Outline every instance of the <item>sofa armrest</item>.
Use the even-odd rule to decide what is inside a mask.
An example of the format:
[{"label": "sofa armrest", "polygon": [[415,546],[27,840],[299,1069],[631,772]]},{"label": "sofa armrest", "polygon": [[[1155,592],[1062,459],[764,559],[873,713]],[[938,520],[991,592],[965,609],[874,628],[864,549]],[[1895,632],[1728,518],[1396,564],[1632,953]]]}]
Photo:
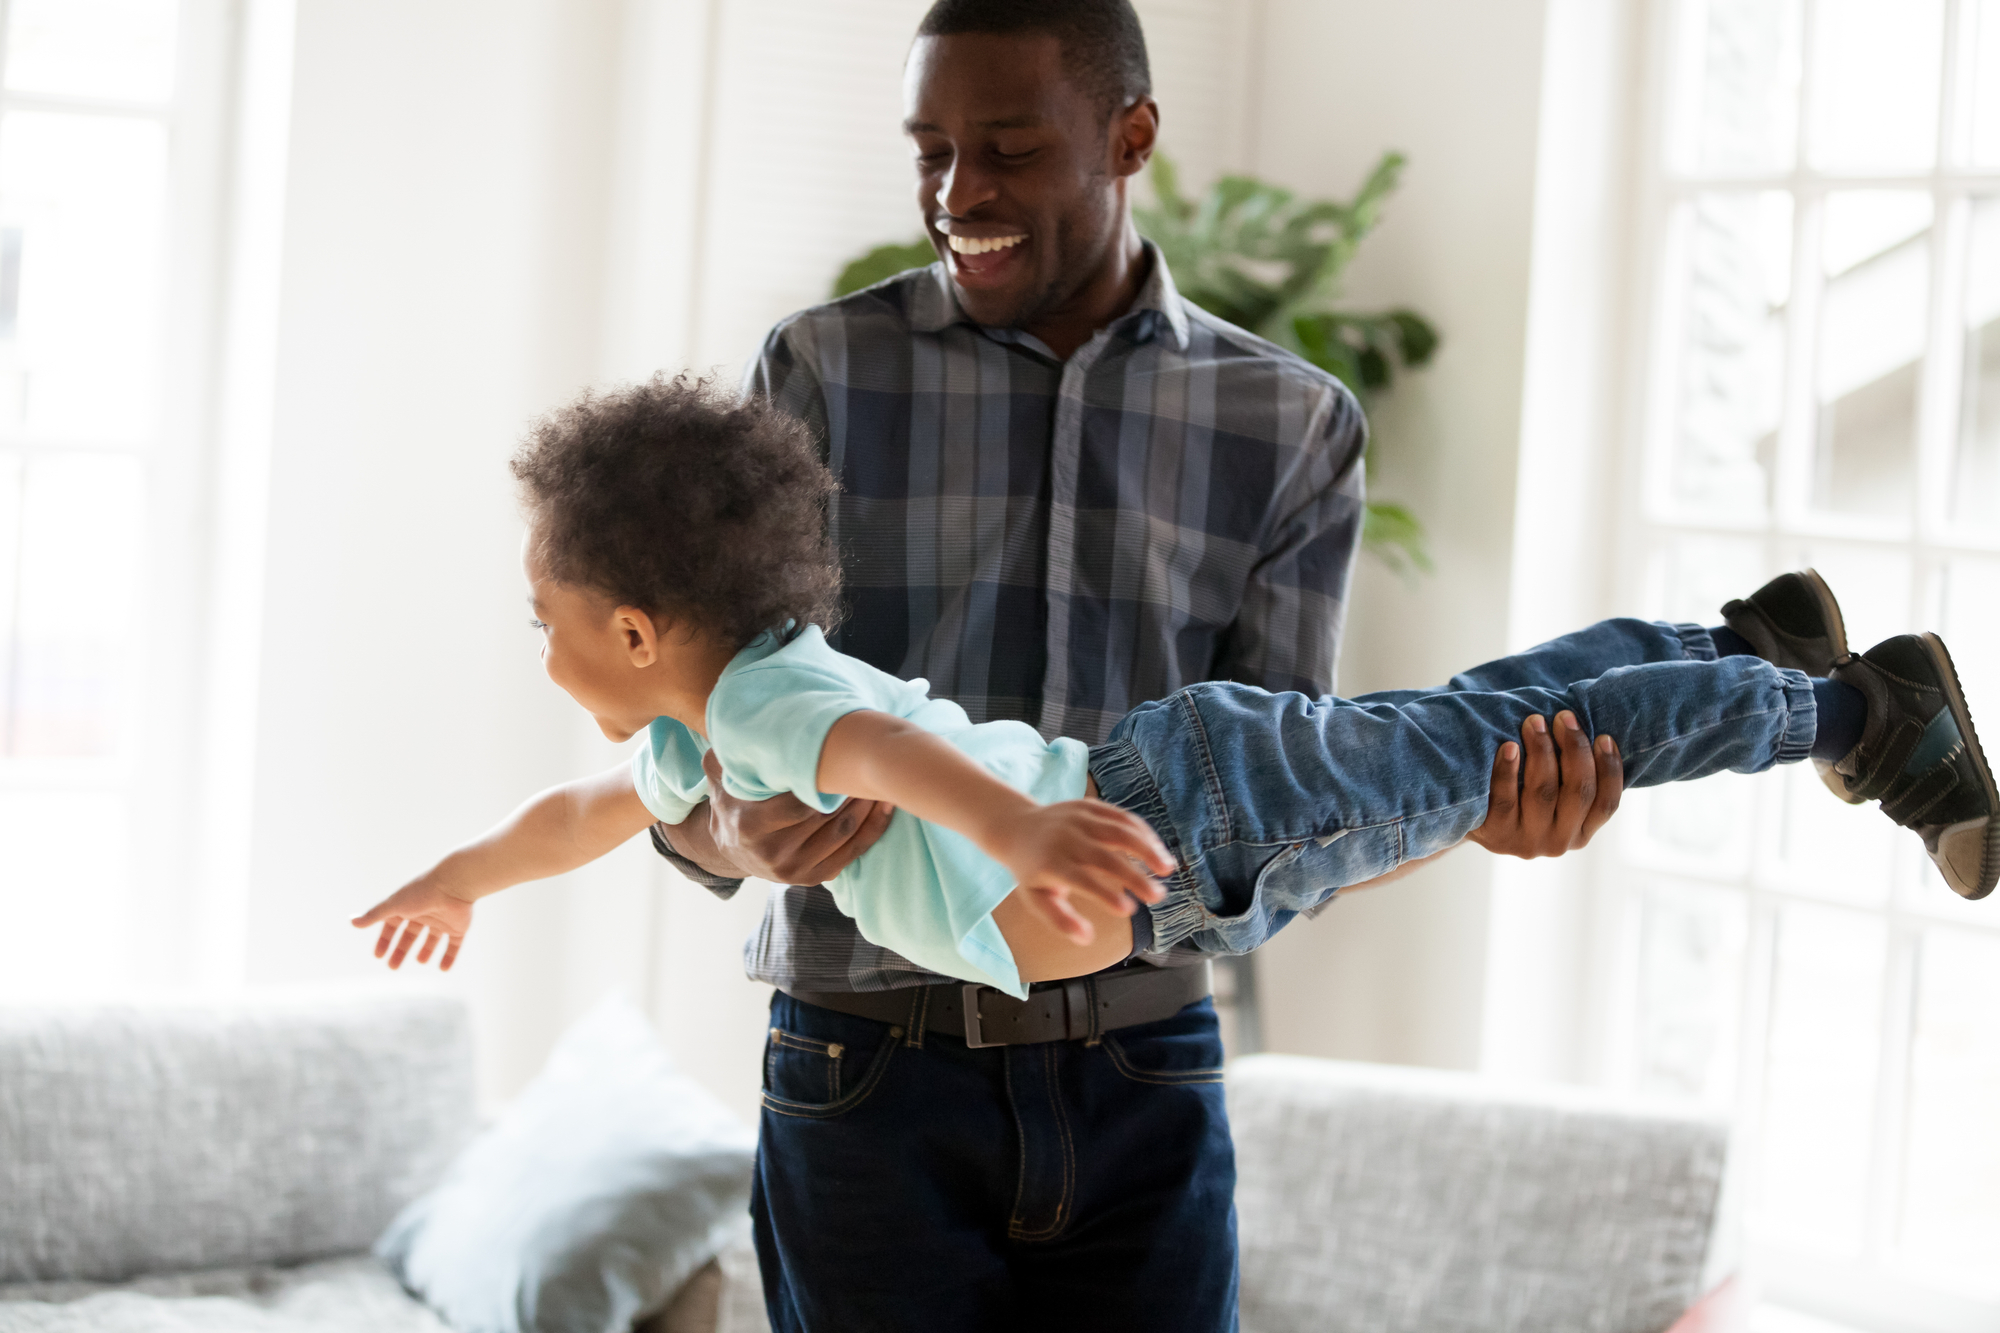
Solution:
[{"label": "sofa armrest", "polygon": [[1713,1232],[1728,1143],[1726,1124],[1574,1090],[1510,1088],[1469,1075],[1260,1055],[1232,1064],[1227,1081],[1238,1160],[1244,1330],[1253,1333],[1338,1329],[1389,1333],[1544,1333],[1550,1329],[1661,1333],[1696,1300]]}]

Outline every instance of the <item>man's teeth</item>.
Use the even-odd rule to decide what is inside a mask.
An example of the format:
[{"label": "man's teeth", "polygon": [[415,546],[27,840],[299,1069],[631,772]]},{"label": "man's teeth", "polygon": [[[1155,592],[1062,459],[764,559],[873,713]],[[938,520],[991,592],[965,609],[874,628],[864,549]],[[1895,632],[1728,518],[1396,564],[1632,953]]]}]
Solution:
[{"label": "man's teeth", "polygon": [[1027,236],[1023,234],[992,238],[967,238],[954,234],[947,237],[950,249],[959,254],[977,255],[1009,248],[1026,240]]}]

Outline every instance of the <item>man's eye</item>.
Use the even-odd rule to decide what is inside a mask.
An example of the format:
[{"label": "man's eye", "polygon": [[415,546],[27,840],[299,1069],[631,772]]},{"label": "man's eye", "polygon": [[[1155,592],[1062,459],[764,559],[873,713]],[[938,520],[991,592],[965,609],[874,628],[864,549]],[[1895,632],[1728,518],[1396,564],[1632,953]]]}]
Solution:
[{"label": "man's eye", "polygon": [[547,631],[550,627],[548,624],[537,619],[532,619],[528,622],[530,627],[537,631]]}]

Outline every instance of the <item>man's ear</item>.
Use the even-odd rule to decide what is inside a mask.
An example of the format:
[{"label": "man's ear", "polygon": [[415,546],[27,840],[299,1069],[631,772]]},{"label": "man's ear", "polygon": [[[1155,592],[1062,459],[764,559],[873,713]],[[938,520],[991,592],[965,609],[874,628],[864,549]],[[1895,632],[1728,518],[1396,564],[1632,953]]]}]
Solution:
[{"label": "man's ear", "polygon": [[1152,97],[1148,96],[1139,99],[1114,117],[1110,142],[1113,174],[1123,177],[1135,175],[1145,168],[1156,148],[1159,126],[1159,107]]},{"label": "man's ear", "polygon": [[619,634],[631,663],[639,669],[649,668],[659,660],[658,631],[650,614],[639,608],[627,605],[616,608],[613,613],[613,628]]}]

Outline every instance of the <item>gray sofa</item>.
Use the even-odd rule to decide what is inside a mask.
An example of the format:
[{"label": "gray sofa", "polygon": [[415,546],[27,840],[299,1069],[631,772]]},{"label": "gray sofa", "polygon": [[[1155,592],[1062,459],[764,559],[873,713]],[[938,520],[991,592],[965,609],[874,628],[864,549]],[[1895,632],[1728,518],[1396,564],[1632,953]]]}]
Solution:
[{"label": "gray sofa", "polygon": [[[0,1333],[136,1333],[196,1329],[234,1333],[445,1333],[445,1327],[366,1254],[396,1210],[435,1178],[474,1128],[471,1038],[464,1010],[446,999],[400,998],[173,1008],[0,1009]],[[1244,1328],[1248,1333],[1662,1332],[1696,1299],[1713,1269],[1727,1129],[1713,1122],[1633,1109],[1577,1093],[1501,1091],[1473,1077],[1264,1055],[1232,1065],[1229,1092],[1239,1154]],[[745,1333],[765,1329],[753,1255],[744,1237],[696,1275],[644,1333]]]}]

